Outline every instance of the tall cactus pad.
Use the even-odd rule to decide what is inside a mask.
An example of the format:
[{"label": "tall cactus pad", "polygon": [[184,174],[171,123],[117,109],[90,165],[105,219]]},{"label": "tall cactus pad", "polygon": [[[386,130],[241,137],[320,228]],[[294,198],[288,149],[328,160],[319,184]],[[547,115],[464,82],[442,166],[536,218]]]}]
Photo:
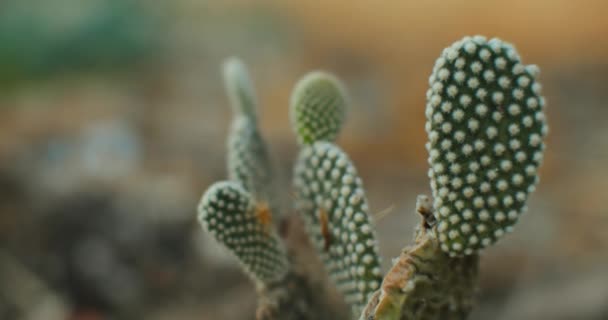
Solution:
[{"label": "tall cactus pad", "polygon": [[230,103],[236,114],[241,114],[255,121],[256,119],[256,101],[254,89],[246,67],[243,62],[236,58],[229,58],[224,63],[223,68],[224,84]]},{"label": "tall cactus pad", "polygon": [[216,182],[209,188],[202,198],[198,208],[200,222],[204,228],[237,257],[248,274],[259,284],[267,284],[284,276],[287,270],[287,259],[283,247],[275,233],[271,222],[272,217],[266,204],[256,204],[248,192],[236,182]]},{"label": "tall cactus pad", "polygon": [[266,145],[257,127],[256,105],[254,91],[245,66],[241,61],[235,58],[226,60],[223,67],[226,92],[235,114],[228,140],[228,171],[229,179],[240,182],[245,189],[257,200],[267,202],[271,200],[272,196],[273,179],[272,166]]},{"label": "tall cactus pad", "polygon": [[258,201],[271,201],[273,194],[273,171],[268,151],[265,142],[259,132],[256,123],[245,117],[237,116],[233,121],[230,134],[228,140],[228,174],[230,180],[237,181]]},{"label": "tall cactus pad", "polygon": [[515,49],[509,44],[497,39],[487,40],[482,36],[467,37],[445,49],[436,63],[429,81],[430,88],[427,93],[426,128],[429,138],[428,144],[431,184],[436,212],[438,235],[442,250],[453,256],[473,253],[493,243],[505,233],[511,231],[525,205],[528,195],[533,192],[538,181],[538,168],[543,160],[544,138],[547,132],[544,110],[545,101],[541,94],[541,85],[537,82],[538,68],[533,65],[523,66]]},{"label": "tall cactus pad", "polygon": [[353,308],[353,313],[358,314],[372,292],[378,288],[381,280],[380,265],[377,244],[368,212],[368,207],[361,181],[346,154],[333,144],[326,142],[318,142],[310,146],[306,147],[301,151],[295,170],[295,184],[297,195],[297,209],[302,214],[307,226],[307,230],[331,277],[336,283],[338,288],[345,296],[346,300]]},{"label": "tall cactus pad", "polygon": [[347,103],[344,89],[338,79],[331,75],[320,71],[310,73],[302,78],[296,85],[291,98],[291,104],[290,115],[293,127],[301,144],[309,145],[317,141],[334,141],[338,134],[344,121]]}]

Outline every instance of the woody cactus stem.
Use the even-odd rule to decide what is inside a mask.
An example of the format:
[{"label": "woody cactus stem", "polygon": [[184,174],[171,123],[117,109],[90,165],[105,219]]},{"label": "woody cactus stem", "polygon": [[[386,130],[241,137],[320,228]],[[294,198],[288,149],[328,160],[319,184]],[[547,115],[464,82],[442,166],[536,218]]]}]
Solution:
[{"label": "woody cactus stem", "polygon": [[478,273],[478,255],[472,255],[461,258],[452,258],[441,250],[435,227],[435,222],[431,201],[425,196],[418,196],[417,211],[422,216],[422,222],[416,231],[414,244],[406,247],[385,276],[380,289],[374,293],[358,320],[427,320],[450,319],[466,319],[474,303],[475,291]]},{"label": "woody cactus stem", "polygon": [[534,65],[524,65],[514,47],[498,39],[487,40],[482,36],[467,37],[445,49],[436,63],[429,81],[428,102],[426,109],[429,159],[431,184],[436,212],[438,236],[442,250],[453,256],[470,255],[495,242],[507,232],[511,232],[520,215],[525,209],[526,201],[538,182],[538,169],[543,160],[544,140],[547,130],[544,111],[545,101],[541,94],[541,86],[536,79],[540,70]]},{"label": "woody cactus stem", "polygon": [[378,288],[381,280],[380,262],[377,245],[361,180],[358,176],[355,168],[345,153],[331,142],[337,135],[344,118],[346,100],[342,86],[335,77],[319,72],[315,72],[306,76],[297,84],[292,97],[291,111],[294,129],[300,142],[304,144],[296,163],[294,181],[297,199],[296,207],[306,223],[308,233],[327,270],[346,300],[351,306],[354,314],[358,315],[365,304],[370,294]]}]

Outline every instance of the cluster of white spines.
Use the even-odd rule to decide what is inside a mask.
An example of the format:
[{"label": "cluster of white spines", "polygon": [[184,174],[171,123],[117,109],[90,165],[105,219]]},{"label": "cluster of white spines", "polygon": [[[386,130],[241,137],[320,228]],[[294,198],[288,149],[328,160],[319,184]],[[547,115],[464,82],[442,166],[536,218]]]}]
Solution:
[{"label": "cluster of white spines", "polygon": [[311,144],[319,140],[330,141],[334,141],[342,126],[345,116],[347,103],[346,99],[345,91],[340,81],[330,74],[319,71],[314,71],[303,77],[296,85],[293,91],[290,103],[290,114],[292,125],[297,134],[298,140],[301,144]]},{"label": "cluster of white spines", "polygon": [[368,211],[369,210],[363,189],[361,180],[347,155],[336,146],[327,142],[317,142],[305,148],[300,153],[295,169],[295,185],[297,196],[296,206],[306,222],[307,230],[328,271],[349,304],[353,305],[353,312],[358,313],[365,304],[369,296],[379,287],[381,279],[380,262],[375,234]]},{"label": "cluster of white spines", "polygon": [[237,183],[224,181],[213,184],[203,196],[198,207],[199,214],[198,219],[201,224],[218,242],[222,244],[237,257],[245,269],[255,280],[264,283],[279,279],[287,272],[287,261],[283,246],[276,234],[272,226],[268,224],[269,217],[262,216],[267,212],[259,212],[268,208],[261,208],[253,200],[250,194]]},{"label": "cluster of white spines", "polygon": [[521,212],[525,211],[525,202],[539,180],[537,171],[543,159],[544,137],[547,133],[544,110],[545,102],[541,94],[541,85],[535,80],[539,72],[535,65],[523,65],[515,49],[509,44],[497,39],[487,40],[482,36],[467,37],[445,49],[436,63],[429,81],[430,87],[427,93],[426,128],[429,138],[427,148],[429,152],[430,176],[442,249],[452,255],[471,254],[493,243],[505,233],[511,231]]}]

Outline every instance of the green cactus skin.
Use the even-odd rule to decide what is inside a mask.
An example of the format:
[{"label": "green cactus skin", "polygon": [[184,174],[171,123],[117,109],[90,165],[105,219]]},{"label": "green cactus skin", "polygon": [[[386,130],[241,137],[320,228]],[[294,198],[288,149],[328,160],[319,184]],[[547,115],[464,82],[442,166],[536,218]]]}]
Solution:
[{"label": "green cactus skin", "polygon": [[290,113],[291,122],[298,138],[299,143],[305,145],[309,145],[317,141],[334,141],[341,128],[345,118],[347,102],[345,90],[339,80],[332,75],[321,71],[314,71],[303,77],[296,85],[291,96]]},{"label": "green cactus skin", "polygon": [[273,169],[267,146],[258,129],[257,123],[256,106],[254,91],[245,67],[241,61],[235,58],[230,58],[224,64],[224,76],[226,92],[235,113],[228,139],[228,175],[230,180],[237,181],[260,203],[269,203],[273,212],[281,212],[275,203],[275,190]]},{"label": "green cactus skin", "polygon": [[226,60],[223,65],[223,75],[225,88],[231,105],[236,115],[237,113],[251,119],[255,122],[257,118],[257,103],[254,89],[245,65],[240,59],[233,57]]},{"label": "green cactus skin", "polygon": [[222,244],[239,259],[244,269],[258,285],[262,286],[274,281],[280,280],[286,273],[288,269],[288,264],[284,247],[280,241],[271,222],[269,207],[256,203],[248,192],[236,182],[228,181],[214,183],[204,194],[198,207],[198,219],[201,224],[218,242]]},{"label": "green cactus skin", "polygon": [[352,307],[354,314],[358,314],[372,292],[378,288],[381,280],[380,261],[376,239],[368,211],[368,207],[362,186],[362,182],[347,155],[336,146],[328,142],[320,141],[303,149],[300,153],[295,169],[296,209],[302,214],[307,230],[331,277]]},{"label": "green cactus skin", "polygon": [[544,109],[545,101],[540,92],[541,86],[536,79],[539,72],[535,65],[523,65],[518,54],[513,46],[496,38],[489,40],[481,36],[467,37],[445,49],[436,63],[429,81],[430,88],[427,93],[426,128],[429,138],[427,145],[430,168],[429,173],[436,211],[438,236],[442,250],[453,256],[470,255],[495,242],[507,232],[511,232],[520,215],[524,211],[527,198],[533,192],[538,181],[538,169],[543,159],[544,139],[547,132]]}]

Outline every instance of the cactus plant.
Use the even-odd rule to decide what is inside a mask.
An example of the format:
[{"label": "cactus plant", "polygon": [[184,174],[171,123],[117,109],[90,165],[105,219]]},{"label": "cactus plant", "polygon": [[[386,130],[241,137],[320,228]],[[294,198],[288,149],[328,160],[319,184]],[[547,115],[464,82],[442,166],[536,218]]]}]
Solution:
[{"label": "cactus plant", "polygon": [[427,93],[426,126],[429,138],[428,145],[431,183],[442,250],[453,256],[473,253],[493,243],[504,234],[511,231],[525,207],[526,200],[538,181],[538,168],[542,162],[544,145],[543,138],[547,132],[544,111],[545,100],[540,94],[541,85],[537,82],[538,68],[534,65],[524,66],[514,46],[495,38],[488,41],[483,37],[478,36],[471,38],[467,37],[445,49],[436,63],[429,81],[431,87]]},{"label": "cactus plant", "polygon": [[[430,175],[433,197],[419,196],[416,210],[423,219],[414,233],[414,244],[405,247],[386,274],[382,275],[377,241],[362,182],[353,163],[335,141],[344,122],[348,101],[344,87],[333,75],[318,71],[306,75],[296,85],[291,98],[290,113],[292,125],[301,148],[294,167],[295,215],[281,214],[284,210],[275,205],[280,195],[275,186],[269,154],[257,126],[257,108],[252,87],[243,64],[236,59],[225,63],[226,88],[235,114],[228,144],[229,181],[219,182],[208,188],[199,205],[199,219],[203,227],[239,259],[244,269],[256,283],[260,297],[257,319],[349,319],[372,320],[437,319],[465,319],[474,305],[479,263],[479,252],[513,229],[538,181],[538,169],[542,162],[547,126],[536,66],[523,64],[513,46],[500,40],[475,36],[462,39],[445,49],[436,63],[430,78],[426,110]],[[320,271],[304,271],[296,264],[298,252],[306,247],[300,240],[295,248],[288,240],[291,229],[279,237],[276,224],[272,222],[278,215],[292,221],[302,219],[312,247],[316,251],[330,278],[351,308],[350,316],[327,302],[328,294],[312,280]]]}]

